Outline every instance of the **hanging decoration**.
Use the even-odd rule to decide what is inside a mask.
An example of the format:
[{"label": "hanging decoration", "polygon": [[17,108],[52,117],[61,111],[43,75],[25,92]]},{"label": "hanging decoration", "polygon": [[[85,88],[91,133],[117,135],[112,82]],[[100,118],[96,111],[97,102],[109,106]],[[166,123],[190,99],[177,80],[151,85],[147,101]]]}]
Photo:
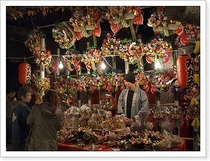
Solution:
[{"label": "hanging decoration", "polygon": [[35,57],[35,62],[40,65],[49,66],[50,65],[52,60],[52,56],[50,50],[42,51],[40,50],[35,53],[36,59]]},{"label": "hanging decoration", "polygon": [[30,83],[31,77],[31,68],[30,64],[26,63],[28,62],[24,62],[20,64],[19,63],[18,72],[18,82],[23,85],[28,84]]},{"label": "hanging decoration", "polygon": [[35,86],[37,90],[36,91],[36,104],[38,104],[42,103],[42,98],[43,94],[46,90],[50,89],[50,79],[46,77],[45,78],[37,77],[34,75],[33,75],[31,80],[32,82]]},{"label": "hanging decoration", "polygon": [[88,72],[90,72],[91,69],[95,71],[96,69],[95,63],[99,63],[102,58],[101,55],[101,51],[97,49],[91,48],[89,48],[82,56],[81,63],[82,61],[85,65]]},{"label": "hanging decoration", "polygon": [[101,52],[102,56],[104,56],[117,55],[118,51],[119,53],[119,48],[121,41],[120,39],[113,36],[109,33],[107,33],[107,39],[104,39],[101,47]]},{"label": "hanging decoration", "polygon": [[160,40],[155,39],[151,40],[151,42],[146,44],[147,45],[144,45],[143,51],[146,55],[146,61],[151,64],[151,63],[155,62],[155,58],[157,55],[157,60],[158,58],[160,62],[163,63],[163,64],[168,62],[170,58],[170,56],[172,52],[172,45],[163,40]]},{"label": "hanging decoration", "polygon": [[157,8],[156,12],[152,13],[150,19],[149,17],[147,25],[151,27],[153,27],[153,29],[154,33],[158,36],[160,35],[164,37],[166,36],[167,37],[174,34],[175,30],[178,28],[181,23],[177,21],[168,20],[168,19],[165,12],[165,7],[157,7]]},{"label": "hanging decoration", "polygon": [[140,7],[137,7],[135,13],[134,14],[135,16],[132,20],[133,24],[138,25],[142,25],[144,20],[142,13],[142,11]]},{"label": "hanging decoration", "polygon": [[[175,45],[179,47],[186,46],[190,44],[191,43],[196,43],[196,40],[200,40],[200,27],[199,27],[195,25],[189,24],[183,25],[185,24],[180,24],[179,26],[174,32],[177,36],[176,38]],[[198,46],[200,45],[198,44],[197,44]]]},{"label": "hanging decoration", "polygon": [[140,85],[138,86],[147,85],[145,84],[149,81],[148,80],[143,71],[141,71],[137,73],[136,78],[136,84]]},{"label": "hanging decoration", "polygon": [[122,40],[119,49],[120,53],[119,51],[118,53],[121,59],[123,59],[125,61],[129,62],[131,64],[135,64],[141,62],[143,54],[143,50],[142,45],[136,42],[132,42],[126,39],[124,40]]},{"label": "hanging decoration", "polygon": [[76,6],[78,7],[72,8],[72,10],[73,16],[71,17],[69,21],[71,26],[73,27],[73,30],[76,34],[77,40],[79,40],[84,37],[86,38],[91,36],[93,35],[99,37],[100,37],[101,33],[100,21],[101,19],[101,12],[99,8],[97,7],[82,7]]},{"label": "hanging decoration", "polygon": [[35,85],[39,92],[37,93],[42,93],[40,92],[45,91],[49,89],[50,87],[50,79],[46,77],[43,79],[39,77],[35,78],[34,81]]},{"label": "hanging decoration", "polygon": [[115,6],[109,6],[106,11],[105,14],[104,18],[108,20],[110,24],[110,27],[114,35],[123,28],[128,28],[132,23],[138,25],[143,24],[143,18],[140,7],[124,6],[126,7],[119,6],[121,7]]},{"label": "hanging decoration", "polygon": [[187,55],[183,55],[183,56],[178,57],[177,62],[177,76],[178,82],[180,87],[185,88],[189,87],[190,85],[194,83],[193,76],[193,66],[191,57]]},{"label": "hanging decoration", "polygon": [[94,36],[100,37],[101,35],[101,30],[100,21],[98,21],[95,28],[92,32]]},{"label": "hanging decoration", "polygon": [[45,37],[44,33],[37,29],[35,29],[31,31],[28,36],[27,40],[25,42],[25,46],[29,48],[30,52],[33,52],[31,53],[35,54],[41,50],[41,38]]},{"label": "hanging decoration", "polygon": [[64,22],[56,24],[52,30],[52,37],[56,40],[54,41],[59,43],[59,47],[63,49],[68,49],[74,45],[76,40],[76,36],[74,31],[72,29],[66,22]]}]

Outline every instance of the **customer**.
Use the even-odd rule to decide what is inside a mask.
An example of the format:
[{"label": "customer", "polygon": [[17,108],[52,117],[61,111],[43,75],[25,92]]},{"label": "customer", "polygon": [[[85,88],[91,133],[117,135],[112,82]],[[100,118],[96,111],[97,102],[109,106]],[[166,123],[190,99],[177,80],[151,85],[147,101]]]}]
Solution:
[{"label": "customer", "polygon": [[58,94],[55,90],[49,89],[43,97],[43,102],[42,104],[33,106],[33,107],[27,119],[27,124],[31,126],[32,130],[32,131],[28,148],[28,150],[35,151],[56,151],[57,149],[57,131],[61,129],[61,114],[58,108]]},{"label": "customer", "polygon": [[131,125],[133,121],[139,120],[140,123],[146,121],[147,117],[149,114],[148,99],[146,93],[139,87],[135,85],[135,74],[130,72],[127,74],[126,74],[124,78],[126,89],[123,90],[120,94],[118,100],[118,114],[123,114],[124,116],[124,121],[128,127],[129,126]]},{"label": "customer", "polygon": [[30,107],[26,104],[29,103],[31,99],[31,92],[27,87],[23,86],[19,88],[17,94],[17,99],[19,99],[15,102],[13,107],[12,108],[13,113],[12,114],[12,150],[15,151],[23,151],[25,148],[25,140],[28,135],[30,127],[26,124],[26,120],[30,111]]},{"label": "customer", "polygon": [[13,109],[11,108],[15,106],[14,105],[16,101],[16,92],[15,88],[9,88],[7,89],[6,102],[6,141],[7,147],[10,146],[11,146],[12,140],[12,115],[13,111],[12,111]]}]

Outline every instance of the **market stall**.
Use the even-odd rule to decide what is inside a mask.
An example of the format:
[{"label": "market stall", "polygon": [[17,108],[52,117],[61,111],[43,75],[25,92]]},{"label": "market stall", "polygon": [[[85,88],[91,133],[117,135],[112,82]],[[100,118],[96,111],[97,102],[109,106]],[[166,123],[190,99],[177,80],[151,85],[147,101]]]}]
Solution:
[{"label": "market stall", "polygon": [[[52,25],[52,37],[55,42],[59,44],[56,54],[52,54],[47,45],[46,39],[41,27],[30,32],[25,44],[33,55],[39,68],[38,72],[31,73],[30,65],[25,62],[19,65],[19,83],[25,85],[34,85],[36,88],[36,104],[41,103],[45,91],[50,88],[56,89],[61,99],[60,109],[63,111],[63,127],[57,134],[59,143],[58,148],[59,151],[150,151],[186,151],[190,149],[188,142],[194,139],[193,144],[193,150],[197,150],[197,142],[199,142],[200,96],[200,27],[196,25],[167,18],[166,11],[166,7],[152,7],[153,11],[146,21],[143,15],[145,7],[135,6],[117,7],[86,7],[84,10],[79,7],[72,7],[72,12],[78,13],[71,16],[68,22],[61,22]],[[117,106],[119,94],[125,87],[123,75],[131,71],[136,74],[135,84],[145,91],[149,100],[150,114],[146,122],[141,123],[135,120],[129,127],[125,125],[121,115],[117,115]],[[145,43],[141,39],[136,32],[139,26],[143,24],[145,20],[154,33],[154,37]],[[97,43],[97,38],[101,37],[103,21],[107,21],[111,29],[101,43]],[[82,50],[75,46],[75,43],[85,38],[88,39]],[[120,37],[119,31],[128,29],[130,33],[130,38]],[[119,60],[124,63],[119,71],[118,66]],[[145,64],[152,69],[146,70]],[[194,129],[190,133],[189,129],[190,127]],[[194,132],[194,136],[189,134]],[[109,70],[104,69],[108,66]]]}]

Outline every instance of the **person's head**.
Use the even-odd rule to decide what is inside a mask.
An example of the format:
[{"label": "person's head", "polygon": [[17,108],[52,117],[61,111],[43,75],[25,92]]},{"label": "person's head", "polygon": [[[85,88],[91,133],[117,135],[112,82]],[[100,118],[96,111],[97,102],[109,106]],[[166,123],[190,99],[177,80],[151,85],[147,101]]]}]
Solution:
[{"label": "person's head", "polygon": [[7,90],[7,94],[10,98],[14,98],[16,94],[16,89],[11,87],[12,88],[8,88]]},{"label": "person's head", "polygon": [[51,89],[47,90],[49,91],[46,91],[45,95],[43,97],[43,102],[47,102],[53,105],[57,106],[58,104],[59,99],[58,94],[55,90]]},{"label": "person's head", "polygon": [[134,89],[135,85],[135,74],[131,72],[129,72],[129,73],[125,75],[124,79],[126,88],[133,89]]},{"label": "person's head", "polygon": [[26,103],[29,103],[31,100],[31,90],[27,87],[23,86],[19,88],[17,94],[17,96],[18,100],[22,101]]}]

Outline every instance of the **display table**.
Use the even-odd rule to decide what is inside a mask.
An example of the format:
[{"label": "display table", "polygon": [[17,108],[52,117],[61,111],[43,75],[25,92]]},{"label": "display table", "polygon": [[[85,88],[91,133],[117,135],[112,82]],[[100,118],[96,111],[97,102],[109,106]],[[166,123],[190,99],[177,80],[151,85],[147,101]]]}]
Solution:
[{"label": "display table", "polygon": [[[88,145],[82,146],[74,145],[66,143],[59,143],[58,146],[58,151],[113,151],[115,150],[111,148],[106,146],[107,145],[96,145],[98,146]],[[186,151],[186,142],[184,138],[181,143],[178,147],[167,148],[166,151]]]},{"label": "display table", "polygon": [[87,145],[83,146],[73,145],[65,143],[59,143],[58,146],[58,151],[113,151],[113,149],[109,147],[108,147],[105,145],[96,145],[98,146],[91,145]]},{"label": "display table", "polygon": [[186,151],[186,141],[184,138],[181,143],[178,147],[172,147],[167,149],[167,151]]}]

